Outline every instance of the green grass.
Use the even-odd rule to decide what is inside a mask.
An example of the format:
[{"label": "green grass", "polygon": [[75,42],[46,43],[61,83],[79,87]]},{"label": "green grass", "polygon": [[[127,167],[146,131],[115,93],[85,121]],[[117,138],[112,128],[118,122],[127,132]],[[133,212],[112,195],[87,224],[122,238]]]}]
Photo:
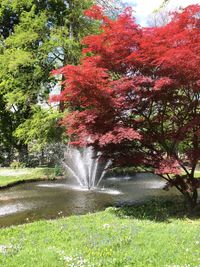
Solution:
[{"label": "green grass", "polygon": [[100,266],[105,267],[130,267],[134,266],[139,267],[195,267],[200,266],[200,219],[188,219],[183,211],[183,205],[177,201],[175,207],[170,200],[167,202],[153,201],[132,207],[126,207],[117,209],[109,208],[106,211],[82,216],[76,216],[49,221],[39,221],[34,223],[2,229],[0,231],[0,266],[7,267],[59,267],[68,266],[79,267],[83,266],[87,267],[92,266],[96,267]]},{"label": "green grass", "polygon": [[55,168],[26,168],[18,169],[4,168],[0,168],[0,188],[20,182],[31,180],[50,179],[51,179],[55,178],[54,169]]},{"label": "green grass", "polygon": [[200,178],[200,171],[195,171],[195,177]]}]

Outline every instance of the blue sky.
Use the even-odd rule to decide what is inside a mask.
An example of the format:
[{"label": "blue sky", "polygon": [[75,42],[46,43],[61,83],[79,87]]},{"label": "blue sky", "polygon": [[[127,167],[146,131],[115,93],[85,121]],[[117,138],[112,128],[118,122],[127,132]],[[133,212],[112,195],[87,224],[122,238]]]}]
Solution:
[{"label": "blue sky", "polygon": [[[132,6],[136,13],[135,15],[138,23],[143,26],[146,26],[148,17],[150,14],[162,4],[163,0],[124,0],[122,1],[126,2]],[[170,0],[169,5],[169,9],[173,9],[181,6],[184,7],[185,7],[191,4],[200,4],[200,0]]]}]

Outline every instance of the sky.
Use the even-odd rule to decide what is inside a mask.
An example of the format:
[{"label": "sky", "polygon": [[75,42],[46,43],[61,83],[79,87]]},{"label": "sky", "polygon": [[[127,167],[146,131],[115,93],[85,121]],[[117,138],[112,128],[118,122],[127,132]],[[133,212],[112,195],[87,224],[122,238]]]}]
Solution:
[{"label": "sky", "polygon": [[[124,0],[122,1],[126,2],[132,6],[136,13],[135,16],[137,20],[137,24],[138,23],[142,26],[147,26],[147,21],[150,14],[162,4],[163,0]],[[180,7],[178,6],[185,7],[191,4],[200,4],[200,0],[170,0],[169,4],[168,5],[170,9]]]}]

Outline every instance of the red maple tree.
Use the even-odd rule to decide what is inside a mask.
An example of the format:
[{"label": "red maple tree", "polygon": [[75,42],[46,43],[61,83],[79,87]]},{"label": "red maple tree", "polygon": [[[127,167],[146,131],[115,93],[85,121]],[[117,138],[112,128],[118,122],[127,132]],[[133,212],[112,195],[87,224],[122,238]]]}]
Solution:
[{"label": "red maple tree", "polygon": [[53,71],[54,74],[63,74],[65,78],[65,90],[56,98],[72,108],[62,123],[66,124],[67,133],[75,145],[90,145],[104,153],[105,157],[112,158],[113,165],[138,166],[148,167],[158,175],[167,180],[166,190],[171,186],[175,186],[185,197],[192,208],[196,206],[200,182],[195,177],[195,171],[200,159],[200,50],[200,5],[193,5],[186,8],[181,12],[174,13],[171,22],[164,26],[155,28],[141,28],[134,21],[131,9],[126,9],[116,20],[112,20],[105,16],[100,7],[96,6],[87,11],[86,15],[101,21],[100,34],[84,38],[83,58],[81,64],[77,66],[68,65],[58,70]]}]

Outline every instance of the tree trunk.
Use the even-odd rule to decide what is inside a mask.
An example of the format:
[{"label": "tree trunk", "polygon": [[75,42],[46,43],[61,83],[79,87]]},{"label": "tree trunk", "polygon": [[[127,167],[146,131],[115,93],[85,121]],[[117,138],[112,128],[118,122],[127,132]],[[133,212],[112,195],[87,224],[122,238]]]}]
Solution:
[{"label": "tree trunk", "polygon": [[197,189],[194,189],[193,192],[190,193],[186,192],[184,194],[184,198],[185,196],[186,203],[188,207],[189,212],[193,212],[194,210],[197,205],[198,196],[198,192]]},{"label": "tree trunk", "polygon": [[183,195],[189,211],[192,212],[196,207],[198,203],[198,192],[199,184],[198,180],[193,177],[189,176],[185,177],[178,175],[176,175],[175,178],[171,179],[172,178],[168,177],[166,186],[164,188],[165,190],[169,190],[169,188],[175,186],[178,191]]},{"label": "tree trunk", "polygon": [[20,145],[19,145],[17,149],[18,151],[18,159],[20,163],[23,163],[27,164],[28,162],[28,146],[26,144],[22,144]]},{"label": "tree trunk", "polygon": [[39,159],[39,164],[40,166],[44,165],[44,151],[42,148],[41,153]]}]

